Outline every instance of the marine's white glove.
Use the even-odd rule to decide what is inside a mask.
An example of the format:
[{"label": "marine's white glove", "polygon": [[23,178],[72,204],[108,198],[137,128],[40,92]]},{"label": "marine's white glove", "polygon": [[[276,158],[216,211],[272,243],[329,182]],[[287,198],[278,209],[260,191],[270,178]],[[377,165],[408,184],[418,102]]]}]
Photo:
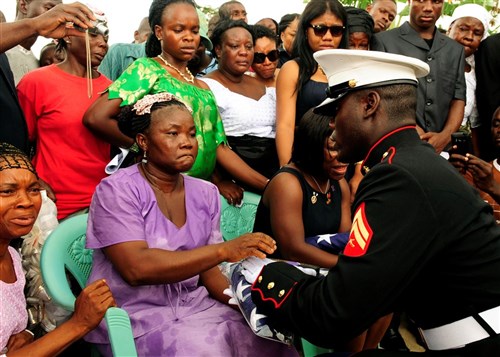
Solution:
[{"label": "marine's white glove", "polygon": [[225,295],[230,297],[228,304],[235,305],[239,305],[234,297],[234,296],[231,285],[228,287],[230,288],[226,288],[223,292]]}]

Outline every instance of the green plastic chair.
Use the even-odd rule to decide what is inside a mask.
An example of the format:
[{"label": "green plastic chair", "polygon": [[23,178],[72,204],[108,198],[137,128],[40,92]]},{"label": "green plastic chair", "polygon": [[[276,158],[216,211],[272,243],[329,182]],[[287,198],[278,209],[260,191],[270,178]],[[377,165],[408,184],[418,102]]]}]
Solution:
[{"label": "green plastic chair", "polygon": [[244,191],[243,202],[240,208],[230,205],[224,197],[220,194],[221,204],[221,212],[220,227],[223,238],[226,241],[233,239],[243,234],[252,232],[254,224],[257,208],[261,198],[261,196],[255,193]]},{"label": "green plastic chair", "polygon": [[[76,298],[71,289],[66,276],[66,270],[76,279],[82,289],[84,288],[91,271],[93,250],[85,248],[85,243],[88,214],[84,214],[69,218],[63,222],[49,235],[42,248],[40,264],[43,282],[48,295],[59,305],[69,311],[73,311]],[[126,311],[120,308],[112,307],[107,310],[105,318],[111,345],[114,356],[127,357],[138,357],[134,341],[130,320]]]},{"label": "green plastic chair", "polygon": [[325,353],[329,353],[334,352],[332,349],[328,349],[317,346],[307,341],[306,339],[302,338],[301,340],[303,352],[303,357],[314,357]]}]

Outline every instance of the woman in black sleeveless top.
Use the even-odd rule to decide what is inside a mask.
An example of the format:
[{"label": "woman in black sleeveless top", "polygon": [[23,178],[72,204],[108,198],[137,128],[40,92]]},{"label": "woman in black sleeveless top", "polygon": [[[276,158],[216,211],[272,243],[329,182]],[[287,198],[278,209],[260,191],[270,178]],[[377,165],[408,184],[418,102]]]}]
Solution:
[{"label": "woman in black sleeveless top", "polygon": [[313,114],[310,110],[302,119],[295,138],[291,163],[281,168],[274,176],[266,187],[257,210],[254,232],[263,232],[271,236],[276,240],[278,248],[271,257],[302,262],[328,268],[336,264],[338,257],[305,242],[305,237],[349,231],[351,223],[349,189],[344,177],[347,165],[340,163],[336,158],[338,153],[333,150],[333,141],[329,138],[332,130],[329,125],[331,118]]}]

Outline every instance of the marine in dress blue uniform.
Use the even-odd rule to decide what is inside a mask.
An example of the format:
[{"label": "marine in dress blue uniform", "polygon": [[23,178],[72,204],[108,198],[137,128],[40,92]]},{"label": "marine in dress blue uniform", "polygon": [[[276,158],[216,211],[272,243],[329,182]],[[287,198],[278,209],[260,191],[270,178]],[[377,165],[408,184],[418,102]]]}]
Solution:
[{"label": "marine in dress blue uniform", "polygon": [[330,97],[315,110],[335,116],[335,135],[341,161],[354,161],[364,157],[362,169],[364,175],[353,203],[353,222],[348,243],[336,267],[332,268],[326,277],[312,277],[282,262],[266,265],[252,285],[252,297],[260,312],[268,315],[277,325],[292,331],[320,346],[335,347],[360,334],[379,318],[395,311],[404,310],[421,330],[429,350],[452,356],[496,356],[500,349],[500,229],[496,225],[490,208],[447,161],[436,154],[432,146],[421,141],[415,129],[416,77],[427,75],[428,67],[419,60],[399,55],[362,51],[326,50],[314,55],[329,77]]}]

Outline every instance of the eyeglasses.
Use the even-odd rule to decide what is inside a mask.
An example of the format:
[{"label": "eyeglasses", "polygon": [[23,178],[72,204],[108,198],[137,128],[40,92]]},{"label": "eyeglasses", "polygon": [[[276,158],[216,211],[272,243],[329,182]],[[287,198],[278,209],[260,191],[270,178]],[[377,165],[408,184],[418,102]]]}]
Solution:
[{"label": "eyeglasses", "polygon": [[337,37],[342,36],[343,33],[345,29],[345,26],[335,25],[331,26],[323,25],[314,25],[310,24],[309,26],[313,29],[315,35],[319,37],[321,37],[325,36],[328,31],[328,29],[333,37]]},{"label": "eyeglasses", "polygon": [[260,64],[265,62],[266,58],[267,58],[272,62],[277,61],[279,58],[279,54],[278,50],[272,50],[266,54],[258,52],[255,52],[254,55],[253,63]]}]

